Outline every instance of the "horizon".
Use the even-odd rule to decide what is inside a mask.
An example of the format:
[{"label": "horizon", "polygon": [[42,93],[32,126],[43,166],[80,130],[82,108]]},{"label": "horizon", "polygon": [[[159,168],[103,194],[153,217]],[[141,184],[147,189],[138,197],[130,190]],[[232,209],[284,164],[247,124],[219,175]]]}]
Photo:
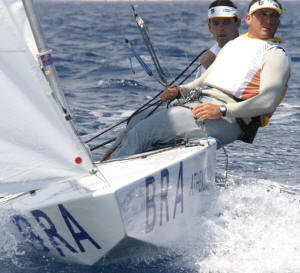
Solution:
[{"label": "horizon", "polygon": [[[46,1],[59,2],[212,2],[215,0],[47,0]],[[300,4],[299,0],[279,0],[279,2],[299,2],[299,4]],[[248,2],[251,0],[232,0],[235,2]],[[45,1],[45,0],[36,0],[39,1]]]}]

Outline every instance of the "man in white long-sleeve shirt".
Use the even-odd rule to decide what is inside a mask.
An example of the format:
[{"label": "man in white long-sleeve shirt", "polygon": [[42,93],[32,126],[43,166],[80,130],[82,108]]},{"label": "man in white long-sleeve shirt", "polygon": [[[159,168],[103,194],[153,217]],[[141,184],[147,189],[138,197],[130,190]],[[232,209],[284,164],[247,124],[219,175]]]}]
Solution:
[{"label": "man in white long-sleeve shirt", "polygon": [[[273,37],[280,23],[280,17],[282,13],[282,5],[276,0],[251,0],[245,20],[249,27],[247,33],[227,43],[223,48],[212,65],[201,77],[186,85],[167,87],[161,95],[161,100],[164,101],[178,97],[185,98],[187,102],[184,107],[173,107],[159,112],[140,122],[129,131],[116,151],[112,154],[113,158],[127,156],[146,151],[158,143],[172,143],[178,138],[200,138],[208,135],[220,139],[225,145],[238,139],[251,143],[254,138],[259,127],[267,124],[271,116],[285,95],[290,74],[290,59],[286,50],[281,45],[281,40]],[[197,89],[199,94],[189,91]],[[205,90],[206,86],[213,87]]]}]

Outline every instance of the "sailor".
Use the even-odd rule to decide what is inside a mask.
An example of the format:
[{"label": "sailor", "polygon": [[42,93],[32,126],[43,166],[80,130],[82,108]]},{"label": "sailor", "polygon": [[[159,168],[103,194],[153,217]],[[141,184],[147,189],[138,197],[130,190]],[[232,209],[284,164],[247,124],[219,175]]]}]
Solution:
[{"label": "sailor", "polygon": [[[201,56],[200,60],[200,66],[196,73],[196,78],[200,77],[213,62],[222,47],[229,41],[239,36],[239,28],[242,20],[238,16],[238,10],[236,5],[230,0],[215,0],[209,5],[208,9],[207,18],[206,17],[208,28],[215,40],[214,45]],[[105,154],[102,160],[104,160],[109,157],[113,150],[115,150],[122,140],[125,134],[139,122],[144,119],[147,118],[152,111],[152,109],[148,109],[132,116],[129,121],[125,129],[120,132],[113,146],[113,148],[108,150]],[[157,108],[155,112],[157,112],[164,109],[165,105],[160,106],[162,107]],[[183,101],[177,100],[181,102]]]},{"label": "sailor", "polygon": [[216,41],[213,46],[202,55],[200,59],[200,63],[201,65],[197,71],[196,78],[197,78],[206,71],[206,70],[212,63],[215,59],[221,48],[229,41],[239,36],[239,28],[242,20],[238,16],[238,10],[236,5],[230,0],[216,0],[210,4],[208,9],[207,22],[208,28],[211,33]]},{"label": "sailor", "polygon": [[[281,39],[274,37],[279,24],[282,13],[282,5],[276,0],[252,0],[249,5],[245,20],[248,25],[249,32],[227,43],[220,52],[216,59],[206,72],[199,78],[185,85],[166,87],[160,98],[164,101],[180,97],[186,100],[184,107],[173,107],[158,112],[146,119],[141,121],[128,131],[120,144],[112,155],[112,158],[124,157],[146,151],[161,143],[165,144],[174,142],[178,138],[197,138],[212,136],[227,144],[239,139],[249,143],[252,143],[259,127],[267,124],[271,116],[285,95],[290,74],[290,58],[288,52],[281,44]],[[206,85],[214,88],[205,89]],[[199,90],[195,93],[190,90]]]},{"label": "sailor", "polygon": [[[238,10],[236,5],[230,0],[216,0],[209,5],[206,21],[207,20],[208,29],[214,37],[215,41],[214,45],[201,56],[200,60],[200,66],[196,73],[196,78],[200,77],[213,62],[222,47],[229,41],[239,36],[239,28],[241,24],[241,20],[238,16]],[[144,111],[132,117],[129,122],[126,129],[128,130],[134,126],[141,120],[148,116],[148,115],[153,109],[149,109],[149,111]],[[160,108],[155,111],[159,111],[163,108]]]}]

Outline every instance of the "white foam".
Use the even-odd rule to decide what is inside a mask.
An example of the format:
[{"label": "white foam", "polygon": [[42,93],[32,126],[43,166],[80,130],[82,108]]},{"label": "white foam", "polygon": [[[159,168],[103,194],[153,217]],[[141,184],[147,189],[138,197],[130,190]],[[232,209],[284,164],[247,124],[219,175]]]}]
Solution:
[{"label": "white foam", "polygon": [[257,182],[231,187],[221,192],[216,202],[215,206],[220,209],[218,219],[210,215],[211,219],[206,220],[210,222],[211,234],[214,234],[214,243],[210,245],[209,256],[200,256],[197,263],[200,267],[200,272],[228,272],[232,273],[239,272],[247,273],[270,272],[274,273],[291,272],[300,272],[300,238],[299,234],[300,226],[300,217],[299,213],[300,207],[299,199],[293,195],[282,192],[279,186],[273,186],[277,183],[263,183],[256,181]]}]

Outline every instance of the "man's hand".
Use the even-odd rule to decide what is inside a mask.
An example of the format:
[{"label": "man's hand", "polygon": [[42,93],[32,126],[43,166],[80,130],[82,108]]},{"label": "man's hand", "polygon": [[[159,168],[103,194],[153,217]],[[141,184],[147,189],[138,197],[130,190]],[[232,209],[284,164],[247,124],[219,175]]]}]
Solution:
[{"label": "man's hand", "polygon": [[167,86],[164,90],[162,94],[160,96],[161,101],[165,102],[165,101],[176,98],[178,95],[180,91],[180,88],[177,86]]},{"label": "man's hand", "polygon": [[197,105],[193,108],[192,112],[197,119],[197,121],[202,121],[206,119],[217,119],[221,117],[222,115],[220,111],[220,106],[218,105],[213,104],[209,103],[202,103]]}]

